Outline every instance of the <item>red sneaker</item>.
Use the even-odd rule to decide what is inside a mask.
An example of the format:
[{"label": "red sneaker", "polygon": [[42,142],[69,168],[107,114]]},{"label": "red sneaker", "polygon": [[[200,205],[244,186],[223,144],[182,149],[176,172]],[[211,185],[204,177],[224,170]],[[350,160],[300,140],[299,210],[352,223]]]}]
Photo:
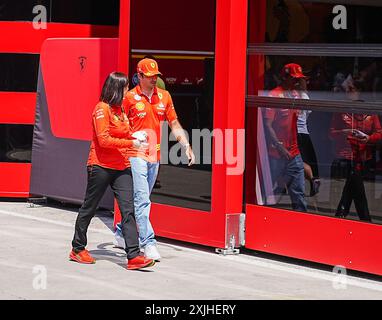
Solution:
[{"label": "red sneaker", "polygon": [[88,264],[94,264],[96,260],[91,256],[89,252],[85,249],[86,250],[83,250],[78,253],[74,252],[73,250],[71,251],[69,256],[70,260],[75,261],[79,263]]},{"label": "red sneaker", "polygon": [[128,270],[135,270],[139,269],[153,266],[155,263],[155,261],[151,259],[147,259],[143,256],[140,255],[136,257],[128,260],[127,267]]}]

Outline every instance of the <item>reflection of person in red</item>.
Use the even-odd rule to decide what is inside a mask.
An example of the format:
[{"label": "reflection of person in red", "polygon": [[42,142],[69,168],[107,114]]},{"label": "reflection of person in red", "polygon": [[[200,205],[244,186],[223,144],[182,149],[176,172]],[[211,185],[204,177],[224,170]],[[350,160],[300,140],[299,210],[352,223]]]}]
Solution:
[{"label": "reflection of person in red", "polygon": [[[273,182],[279,184],[278,189],[282,188],[286,185],[292,204],[293,209],[299,211],[307,211],[307,206],[304,195],[305,184],[304,179],[304,167],[298,146],[297,139],[297,122],[298,110],[286,109],[278,109],[266,108],[264,116],[265,120],[265,127],[268,135],[269,147],[268,145]],[[302,98],[297,90],[299,83],[299,79],[304,77],[301,66],[292,63],[284,66],[281,73],[282,79],[282,84],[270,92],[268,96],[279,98]]]},{"label": "reflection of person in red", "polygon": [[96,106],[93,113],[93,136],[87,164],[88,180],[85,200],[79,211],[75,226],[75,232],[72,243],[72,250],[70,254],[70,260],[86,264],[92,264],[96,261],[85,248],[87,244],[87,238],[86,234],[90,223],[95,214],[99,203],[109,185],[111,186],[120,209],[122,217],[122,231],[125,242],[126,252],[128,261],[126,269],[138,269],[152,266],[156,262],[142,256],[140,252],[137,228],[134,212],[133,191],[133,179],[128,156],[128,146],[137,149],[145,146],[138,140],[131,138],[128,118],[121,106],[124,97],[128,90],[128,78],[122,73],[114,72],[109,75],[104,84],[99,102]]},{"label": "reflection of person in red", "polygon": [[[373,182],[374,178],[373,174],[375,166],[373,159],[373,147],[378,141],[382,139],[382,128],[378,116],[365,114],[338,113],[333,115],[330,131],[330,138],[335,142],[335,152],[336,158],[333,162],[331,169],[331,177],[335,179],[346,179],[345,185],[342,192],[341,198],[336,211],[336,216],[341,217],[346,217],[349,213],[352,201],[354,200],[357,213],[362,221],[371,221],[364,184],[364,179],[367,178]],[[353,100],[359,100],[361,87],[357,82],[353,81],[348,94],[349,98]]]}]

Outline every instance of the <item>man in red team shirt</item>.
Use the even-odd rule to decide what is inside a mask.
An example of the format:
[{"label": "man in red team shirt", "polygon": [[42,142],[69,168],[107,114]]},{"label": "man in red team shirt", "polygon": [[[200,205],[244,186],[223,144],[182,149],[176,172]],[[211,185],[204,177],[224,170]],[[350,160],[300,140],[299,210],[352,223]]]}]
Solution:
[{"label": "man in red team shirt", "polygon": [[[307,206],[304,194],[305,189],[304,168],[297,141],[297,122],[298,110],[266,108],[264,113],[265,123],[265,128],[268,135],[268,146],[273,183],[280,185],[275,189],[280,189],[286,186],[292,203],[292,209],[303,212],[307,211]],[[281,73],[282,79],[282,84],[270,92],[268,96],[280,98],[301,98],[299,93],[296,89],[300,78],[305,78],[300,65],[291,63],[284,66]]]},{"label": "man in red team shirt", "polygon": [[160,260],[160,255],[156,246],[155,235],[149,217],[151,205],[150,196],[152,190],[158,173],[160,157],[161,122],[167,121],[174,135],[179,143],[184,147],[185,153],[188,158],[190,167],[195,163],[195,157],[189,142],[178,119],[171,96],[169,92],[158,87],[157,82],[158,76],[162,74],[159,72],[157,63],[154,59],[145,58],[138,62],[137,69],[139,84],[126,95],[123,105],[128,116],[132,133],[140,133],[144,132],[148,139],[148,148],[139,150],[132,148],[129,149],[129,157],[134,183],[134,198],[135,214],[138,227],[140,244],[141,248],[144,249],[145,256],[155,260]]}]

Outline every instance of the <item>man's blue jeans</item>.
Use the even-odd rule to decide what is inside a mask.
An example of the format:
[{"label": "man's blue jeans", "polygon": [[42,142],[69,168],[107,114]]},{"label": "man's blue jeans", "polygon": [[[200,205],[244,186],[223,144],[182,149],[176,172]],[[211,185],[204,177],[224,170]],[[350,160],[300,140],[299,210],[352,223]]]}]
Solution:
[{"label": "man's blue jeans", "polygon": [[155,183],[158,174],[159,162],[151,163],[137,157],[131,157],[129,159],[131,163],[131,169],[133,178],[134,194],[134,204],[136,221],[138,226],[140,248],[143,248],[147,246],[156,244],[155,235],[149,218],[151,206],[150,195]]},{"label": "man's blue jeans", "polygon": [[284,159],[286,158],[277,159],[270,157],[270,164],[273,180],[274,182],[282,180],[282,183],[286,185],[292,204],[292,208],[297,211],[307,212],[307,205],[304,194],[305,188],[304,168],[303,161],[300,154],[296,156],[296,157],[290,160]]}]

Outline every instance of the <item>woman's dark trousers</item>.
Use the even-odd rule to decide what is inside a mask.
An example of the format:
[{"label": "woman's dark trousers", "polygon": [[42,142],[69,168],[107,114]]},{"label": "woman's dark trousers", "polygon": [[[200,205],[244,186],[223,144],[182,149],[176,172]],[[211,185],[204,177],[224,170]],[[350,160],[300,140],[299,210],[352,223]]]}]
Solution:
[{"label": "woman's dark trousers", "polygon": [[73,251],[78,252],[84,250],[87,244],[87,231],[91,220],[95,215],[97,207],[107,188],[110,185],[112,189],[120,210],[122,218],[122,232],[125,240],[127,259],[132,259],[140,254],[138,235],[134,212],[133,191],[133,181],[131,171],[129,168],[121,171],[109,169],[98,166],[87,166],[88,178],[86,194],[84,202],[79,211],[75,226],[75,234],[72,243]]}]

